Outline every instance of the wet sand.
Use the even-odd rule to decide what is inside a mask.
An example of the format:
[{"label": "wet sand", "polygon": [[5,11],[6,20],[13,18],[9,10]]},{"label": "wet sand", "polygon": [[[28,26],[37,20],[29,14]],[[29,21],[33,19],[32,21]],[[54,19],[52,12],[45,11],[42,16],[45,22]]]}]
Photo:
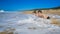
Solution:
[{"label": "wet sand", "polygon": [[6,32],[0,32],[0,34],[13,34],[13,32],[8,33]]}]

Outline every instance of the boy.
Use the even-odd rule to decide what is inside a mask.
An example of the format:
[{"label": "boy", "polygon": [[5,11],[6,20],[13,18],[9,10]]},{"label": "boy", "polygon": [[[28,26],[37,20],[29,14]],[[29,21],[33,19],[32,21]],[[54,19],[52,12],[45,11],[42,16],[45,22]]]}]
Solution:
[{"label": "boy", "polygon": [[40,10],[36,11],[36,10],[33,12],[35,16],[42,17],[40,18],[50,19],[50,17],[42,13],[42,11]]}]

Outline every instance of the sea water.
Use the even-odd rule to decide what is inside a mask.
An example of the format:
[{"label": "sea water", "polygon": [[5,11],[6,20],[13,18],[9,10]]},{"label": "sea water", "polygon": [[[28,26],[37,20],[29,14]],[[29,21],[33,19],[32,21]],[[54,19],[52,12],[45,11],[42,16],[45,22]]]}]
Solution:
[{"label": "sea water", "polygon": [[[51,23],[50,25],[51,21],[50,19],[46,19],[40,18],[32,14],[22,14],[18,12],[0,12],[0,32],[5,31],[14,32],[14,34],[60,34],[60,27],[58,26],[56,26],[52,24]],[[49,13],[49,16],[53,18],[58,18],[59,20],[60,16],[51,14],[51,16]],[[56,17],[56,16],[57,16],[58,17]]]}]

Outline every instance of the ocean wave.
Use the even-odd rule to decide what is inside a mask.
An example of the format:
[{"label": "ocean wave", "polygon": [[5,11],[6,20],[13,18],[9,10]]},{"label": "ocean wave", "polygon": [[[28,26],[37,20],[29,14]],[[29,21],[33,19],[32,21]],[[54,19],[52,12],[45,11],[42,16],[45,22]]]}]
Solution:
[{"label": "ocean wave", "polygon": [[[59,27],[60,29],[60,27],[52,25],[51,23],[50,25],[51,21],[52,20],[48,19],[40,18],[32,14],[21,14],[17,12],[17,13],[12,12],[14,13],[8,13],[4,12],[6,13],[0,13],[0,23],[3,27],[0,28],[1,29],[3,29],[1,31],[7,30],[8,27],[8,29],[11,28],[15,28],[14,34],[18,33],[19,34],[38,34],[36,33],[41,34],[49,33],[47,34],[51,33],[49,34],[53,33],[55,33],[50,31],[51,30],[56,30],[55,32],[59,31],[58,32],[60,31]],[[31,30],[32,28],[33,30]],[[55,16],[55,15],[54,14],[54,16]],[[58,16],[57,15],[57,17],[58,17]],[[34,30],[34,29],[35,29],[36,30]],[[57,30],[57,29],[58,29],[59,30]]]}]

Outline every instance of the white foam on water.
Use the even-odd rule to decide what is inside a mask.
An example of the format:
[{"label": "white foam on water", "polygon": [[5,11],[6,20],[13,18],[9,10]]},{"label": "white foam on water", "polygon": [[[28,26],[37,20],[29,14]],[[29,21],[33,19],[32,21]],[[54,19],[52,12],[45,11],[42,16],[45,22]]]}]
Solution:
[{"label": "white foam on water", "polygon": [[[51,24],[50,24],[51,22],[50,19],[43,19],[43,18],[39,18],[35,16],[32,16],[32,15],[28,15],[29,17],[28,19],[23,19],[23,20],[18,21],[18,24],[21,24],[21,23],[23,24],[25,23],[28,24],[28,23],[36,24],[34,25],[34,28],[36,26],[36,28],[38,28],[36,31],[34,30],[31,31],[27,29],[29,26],[31,26],[31,24],[30,25],[24,25],[24,27],[22,26],[22,29],[18,28],[16,29],[15,34],[18,33],[18,34],[37,34],[38,33],[38,34],[45,34],[48,33],[49,34],[49,32],[51,32],[50,34],[53,33],[52,30],[54,30],[54,29],[57,30],[56,32],[58,31],[59,32],[60,30],[59,27],[55,26]],[[38,27],[40,27],[40,29],[43,29],[43,30],[38,30],[39,28]],[[56,29],[59,29],[59,30]],[[26,27],[24,28],[24,27]],[[41,28],[41,27],[43,27]],[[32,28],[33,28],[33,27]],[[51,31],[50,31],[51,30]]]},{"label": "white foam on water", "polygon": [[4,10],[0,10],[0,12],[4,12]]},{"label": "white foam on water", "polygon": [[[60,30],[60,27],[52,25],[51,23],[50,25],[51,21],[50,19],[46,19],[40,18],[34,15],[30,14],[25,14],[21,15],[17,13],[16,14],[14,13],[15,14],[10,14],[6,16],[2,16],[5,18],[1,21],[2,23],[4,20],[5,23],[6,24],[1,23],[1,26],[3,24],[4,28],[3,26],[4,29],[1,29],[3,30],[9,28],[9,27],[14,28],[15,28],[14,34],[55,34],[55,32],[59,34]],[[15,17],[16,15],[16,18],[12,18],[11,16]],[[8,16],[9,18],[7,18]],[[5,15],[5,14],[4,13],[4,15]],[[11,17],[9,17],[9,16],[10,16]],[[58,16],[57,15],[57,17],[58,17]],[[1,18],[1,17],[0,16],[0,18]],[[0,30],[0,31],[1,31],[1,30]]]}]

